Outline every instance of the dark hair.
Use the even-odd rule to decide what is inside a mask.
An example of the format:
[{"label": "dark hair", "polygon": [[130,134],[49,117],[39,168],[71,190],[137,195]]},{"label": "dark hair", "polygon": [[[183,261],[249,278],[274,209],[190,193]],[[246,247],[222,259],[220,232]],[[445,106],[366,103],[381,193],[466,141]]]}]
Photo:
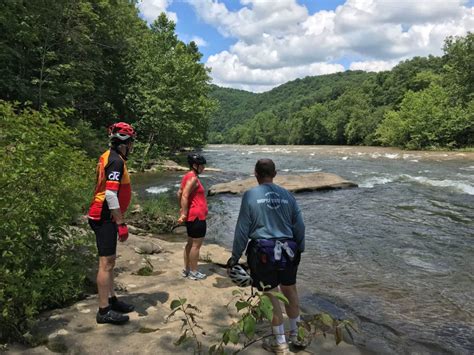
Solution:
[{"label": "dark hair", "polygon": [[206,159],[201,155],[197,153],[190,153],[187,158],[189,166],[192,167],[194,163],[195,164],[200,165],[205,165],[206,163]]},{"label": "dark hair", "polygon": [[276,174],[276,170],[274,162],[270,159],[259,159],[256,164],[255,167],[255,171],[258,176],[262,178],[267,177],[275,177]]}]

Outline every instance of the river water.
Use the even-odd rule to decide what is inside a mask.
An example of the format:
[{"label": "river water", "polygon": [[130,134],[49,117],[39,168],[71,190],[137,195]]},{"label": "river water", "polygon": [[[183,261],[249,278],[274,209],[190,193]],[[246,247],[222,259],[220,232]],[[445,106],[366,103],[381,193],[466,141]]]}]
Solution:
[{"label": "river water", "polygon": [[[368,352],[380,354],[474,354],[474,153],[401,151],[387,148],[330,146],[255,146],[211,145],[202,150],[210,167],[219,168],[222,172],[203,174],[202,181],[208,187],[216,183],[252,176],[253,168],[257,159],[264,157],[274,159],[279,175],[321,171],[339,175],[358,184],[360,188],[296,194],[297,199],[303,212],[306,225],[306,248],[299,271],[298,282],[303,308],[306,312],[327,311],[340,318],[351,318],[357,321],[360,331],[355,337],[357,345]],[[215,242],[230,248],[241,197],[232,195],[220,195],[209,198],[210,212],[207,242]],[[162,193],[174,193],[183,173],[162,173],[143,177],[137,176],[135,184],[139,192],[150,197]]]}]

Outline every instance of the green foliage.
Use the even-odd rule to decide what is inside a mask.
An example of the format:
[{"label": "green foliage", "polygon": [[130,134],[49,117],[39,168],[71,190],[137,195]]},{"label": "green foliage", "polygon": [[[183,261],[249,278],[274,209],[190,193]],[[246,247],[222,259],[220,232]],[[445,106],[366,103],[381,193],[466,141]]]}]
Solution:
[{"label": "green foliage", "polygon": [[145,230],[155,233],[170,233],[174,225],[175,225],[179,210],[176,201],[168,195],[163,194],[153,198],[139,200],[138,203],[140,207],[139,211],[129,215],[129,219],[130,223]]},{"label": "green foliage", "polygon": [[466,105],[474,99],[474,33],[470,32],[464,37],[448,37],[445,43],[444,48],[445,54],[443,58],[445,64],[443,68],[446,74],[444,78],[451,93],[453,100],[461,104]]},{"label": "green foliage", "polygon": [[459,105],[451,105],[448,93],[439,84],[431,84],[427,89],[417,92],[408,91],[398,111],[391,111],[387,113],[385,119],[378,128],[377,133],[381,142],[387,145],[394,145],[410,149],[418,149],[442,147],[448,147],[455,148],[460,140],[474,130],[473,112],[465,109]]},{"label": "green foliage", "polygon": [[151,31],[142,38],[143,43],[136,54],[137,62],[131,73],[132,83],[128,91],[127,100],[138,117],[137,126],[140,136],[147,146],[143,154],[143,161],[148,158],[148,150],[156,146],[172,151],[183,146],[200,146],[205,143],[209,115],[213,107],[213,102],[206,96],[209,89],[209,78],[207,69],[199,61],[201,56],[195,43],[186,44],[178,40],[175,30],[175,24],[162,13],[155,21],[151,27]]},{"label": "green foliage", "polygon": [[0,85],[0,99],[24,102],[31,101],[38,110],[44,103],[53,108],[66,107],[75,108],[75,119],[84,118],[92,122],[94,127],[103,127],[115,120],[117,115],[129,116],[129,112],[124,105],[124,88],[127,84],[127,67],[133,64],[131,53],[135,52],[133,44],[139,41],[142,32],[146,30],[145,22],[138,17],[137,10],[133,2],[127,1],[93,0],[59,0],[55,1],[39,0],[35,1],[5,1],[0,4],[0,29],[1,37],[0,74],[2,78]]},{"label": "green foliage", "polygon": [[106,127],[118,120],[134,123],[138,130],[143,149],[136,151],[142,155],[143,166],[148,158],[154,158],[165,151],[187,146],[202,146],[207,140],[208,117],[214,106],[213,101],[208,98],[209,84],[208,71],[200,61],[201,55],[194,41],[188,44],[177,39],[174,23],[168,20],[164,14],[149,28],[139,16],[135,1],[95,0],[57,0],[17,1],[0,1],[0,99],[25,103],[29,102],[38,110],[44,105],[54,109],[65,108],[72,110],[65,121],[70,126],[82,130],[81,147],[94,158],[103,145]]},{"label": "green foliage", "polygon": [[330,314],[322,312],[318,314],[307,317],[298,324],[298,339],[310,342],[312,338],[322,334],[325,338],[327,333],[335,335],[336,346],[343,340],[343,331],[347,332],[353,342],[354,341],[352,332],[358,332],[358,331],[354,322],[350,320],[344,320],[334,319]]},{"label": "green foliage", "polygon": [[154,268],[154,267],[150,260],[149,256],[145,256],[144,260],[146,265],[138,270],[136,274],[140,276],[150,276],[153,274]]},{"label": "green foliage", "polygon": [[[347,72],[294,80],[263,94],[254,94],[243,91],[213,87],[211,96],[219,100],[219,109],[212,117],[209,139],[214,143],[269,144],[372,144],[393,145],[410,149],[462,148],[472,146],[474,138],[473,117],[474,34],[469,33],[464,37],[450,37],[446,39],[443,57],[416,57],[400,63],[390,71],[377,73]],[[429,101],[425,110],[422,103],[425,99]]]},{"label": "green foliage", "polygon": [[[230,344],[237,345],[242,341],[242,347],[231,352],[235,355],[272,334],[257,335],[257,324],[265,320],[271,323],[273,316],[273,306],[268,294],[256,291],[249,295],[240,288],[232,292],[233,297],[237,299],[235,303],[235,308],[240,315],[239,319],[223,331],[220,341],[210,346],[207,352],[211,355],[223,355],[228,353],[226,347]],[[306,317],[298,325],[298,340],[306,340],[309,345],[314,336],[330,334],[334,334],[336,343],[339,344],[343,339],[343,331],[346,331],[353,341],[351,331],[357,331],[354,323],[350,320],[335,320],[327,312]],[[176,314],[181,315],[182,327],[182,333],[174,344],[179,346],[191,339],[195,344],[194,353],[201,354],[203,351],[201,342],[196,330],[202,328],[197,321],[200,311],[197,307],[187,303],[187,299],[179,297],[171,302],[170,306],[171,312],[167,317],[167,322]],[[271,292],[272,296],[286,305],[289,301],[281,292]]]},{"label": "green foliage", "polygon": [[2,215],[0,249],[0,338],[21,338],[28,325],[41,310],[60,305],[68,300],[76,298],[81,292],[90,260],[90,237],[79,229],[67,226],[76,223],[78,215],[83,212],[91,196],[93,169],[93,162],[85,158],[85,154],[77,149],[77,132],[66,128],[60,119],[64,112],[51,112],[45,109],[41,113],[27,108],[22,110],[0,100],[0,180],[0,205]]},{"label": "green foliage", "polygon": [[182,317],[180,319],[182,322],[182,332],[179,338],[174,344],[178,346],[182,344],[190,338],[194,341],[195,347],[194,353],[200,354],[202,350],[202,344],[196,332],[198,329],[202,329],[197,320],[201,312],[198,307],[187,303],[187,299],[183,298],[179,298],[171,301],[170,307],[172,311],[167,317],[167,321],[176,314],[182,314]]}]

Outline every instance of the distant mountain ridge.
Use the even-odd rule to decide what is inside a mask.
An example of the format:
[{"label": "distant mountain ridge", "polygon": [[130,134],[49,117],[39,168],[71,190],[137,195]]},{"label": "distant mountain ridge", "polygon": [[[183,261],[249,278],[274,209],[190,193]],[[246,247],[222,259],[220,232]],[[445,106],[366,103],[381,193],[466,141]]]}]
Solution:
[{"label": "distant mountain ridge", "polygon": [[286,109],[291,112],[302,107],[306,107],[315,103],[335,99],[349,88],[355,85],[359,85],[368,78],[376,74],[360,71],[347,71],[338,73],[316,76],[309,76],[302,79],[296,79],[276,87],[269,91],[261,93],[255,93],[243,90],[221,87],[213,85],[209,96],[219,101],[219,109],[212,115],[210,125],[210,132],[223,132],[254,117],[257,113],[268,110]]},{"label": "distant mountain ridge", "polygon": [[293,80],[264,93],[256,93],[213,86],[209,95],[220,103],[218,108],[211,117],[208,134],[208,143],[265,144],[298,144],[375,145],[396,146],[409,149],[428,149],[474,147],[474,94],[473,90],[474,74],[474,34],[470,33],[464,37],[448,37],[445,42],[443,57],[415,57],[400,63],[391,70],[377,73],[358,71],[348,71]]}]

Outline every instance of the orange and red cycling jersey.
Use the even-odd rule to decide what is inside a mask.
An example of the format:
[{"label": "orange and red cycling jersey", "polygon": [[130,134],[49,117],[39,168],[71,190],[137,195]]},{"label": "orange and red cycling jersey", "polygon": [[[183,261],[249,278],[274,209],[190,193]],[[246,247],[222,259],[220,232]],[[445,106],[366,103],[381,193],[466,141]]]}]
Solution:
[{"label": "orange and red cycling jersey", "polygon": [[[194,191],[192,191],[189,197],[188,203],[189,213],[188,211],[187,221],[194,221],[198,219],[202,221],[206,219],[208,213],[208,209],[205,190],[199,179],[197,178],[198,186]],[[189,179],[197,176],[194,171],[190,171],[183,177],[180,186],[183,191]]]},{"label": "orange and red cycling jersey", "polygon": [[93,220],[111,220],[112,216],[105,197],[106,190],[117,191],[118,198],[121,212],[124,213],[127,209],[131,200],[131,191],[130,178],[126,166],[125,161],[116,150],[110,149],[101,155],[97,167],[97,179],[94,197],[89,209],[88,217]]}]

